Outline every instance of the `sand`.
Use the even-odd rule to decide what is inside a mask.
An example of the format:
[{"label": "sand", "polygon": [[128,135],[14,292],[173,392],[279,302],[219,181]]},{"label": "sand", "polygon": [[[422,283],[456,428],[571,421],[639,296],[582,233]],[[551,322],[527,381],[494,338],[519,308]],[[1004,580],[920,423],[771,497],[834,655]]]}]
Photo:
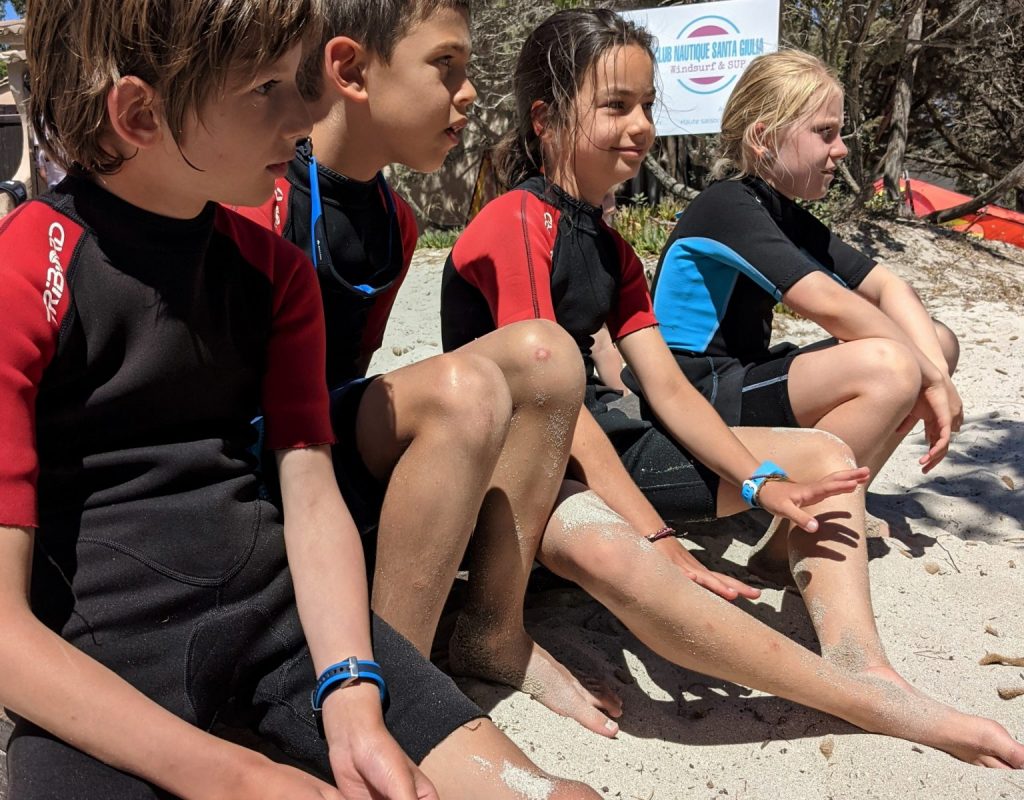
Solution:
[{"label": "sand", "polygon": [[[1024,313],[1024,250],[977,242],[912,223],[868,223],[859,242],[917,287],[933,313],[960,334],[963,355],[956,381],[968,419],[945,461],[929,475],[922,475],[915,461],[926,451],[920,427],[908,437],[870,489],[868,511],[888,524],[892,536],[872,540],[870,570],[875,610],[882,638],[894,666],[922,691],[965,710],[994,718],[1024,740],[1024,697],[1002,700],[997,690],[1024,686],[1024,668],[977,663],[988,652],[1024,657]],[[618,739],[608,740],[550,712],[521,693],[469,679],[460,684],[542,768],[592,784],[604,796],[632,800],[727,797],[736,800],[862,800],[868,798],[1024,798],[1024,772],[992,771],[966,765],[943,753],[900,740],[867,734],[825,714],[671,665],[645,648],[601,607],[576,590],[556,589],[530,597],[527,626],[539,643],[570,667],[604,670],[623,695],[625,710]],[[440,352],[438,305],[443,251],[419,251],[372,369],[386,371]],[[803,603],[794,592],[766,588],[759,602],[741,604],[768,624],[812,648],[816,641]],[[743,579],[751,536],[742,536],[727,547],[706,527],[696,537],[708,562]],[[815,325],[781,317],[778,334],[806,343],[822,337]]]}]

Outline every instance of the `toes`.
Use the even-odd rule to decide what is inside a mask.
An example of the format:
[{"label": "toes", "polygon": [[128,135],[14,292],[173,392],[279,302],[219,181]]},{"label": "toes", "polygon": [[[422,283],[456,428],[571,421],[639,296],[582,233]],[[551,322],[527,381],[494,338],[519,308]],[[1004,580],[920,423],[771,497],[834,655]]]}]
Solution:
[{"label": "toes", "polygon": [[598,679],[590,677],[584,677],[581,682],[585,698],[593,705],[604,710],[612,717],[619,717],[622,713],[623,704],[620,696],[612,690],[608,684]]},{"label": "toes", "polygon": [[577,708],[570,710],[569,716],[591,731],[608,738],[615,738],[619,730],[618,724],[606,716],[595,707],[583,701]]}]

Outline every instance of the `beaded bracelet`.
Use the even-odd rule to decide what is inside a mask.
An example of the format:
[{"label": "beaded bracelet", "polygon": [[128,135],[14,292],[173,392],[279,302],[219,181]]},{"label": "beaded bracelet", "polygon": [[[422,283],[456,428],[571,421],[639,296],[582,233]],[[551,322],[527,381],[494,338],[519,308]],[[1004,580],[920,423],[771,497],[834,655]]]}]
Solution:
[{"label": "beaded bracelet", "polygon": [[666,526],[652,534],[645,536],[645,539],[649,542],[653,543],[665,538],[677,536],[677,532],[673,527]]}]

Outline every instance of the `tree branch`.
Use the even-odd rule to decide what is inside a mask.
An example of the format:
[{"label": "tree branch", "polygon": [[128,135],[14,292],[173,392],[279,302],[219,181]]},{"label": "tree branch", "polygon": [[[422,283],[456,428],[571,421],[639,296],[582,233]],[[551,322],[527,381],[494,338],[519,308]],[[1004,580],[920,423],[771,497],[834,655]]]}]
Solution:
[{"label": "tree branch", "polygon": [[1024,186],[1024,161],[1022,161],[993,186],[986,191],[969,201],[949,209],[934,212],[924,217],[928,221],[940,224],[967,215],[975,213],[984,206],[1007,191]]}]

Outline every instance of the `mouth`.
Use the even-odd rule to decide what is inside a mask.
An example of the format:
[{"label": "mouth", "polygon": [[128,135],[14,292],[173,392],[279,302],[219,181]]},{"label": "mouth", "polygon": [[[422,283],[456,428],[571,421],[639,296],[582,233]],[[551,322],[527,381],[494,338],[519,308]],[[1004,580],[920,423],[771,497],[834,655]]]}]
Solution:
[{"label": "mouth", "polygon": [[468,125],[468,120],[464,118],[445,129],[445,133],[454,144],[458,144],[461,140],[461,136],[462,130]]},{"label": "mouth", "polygon": [[642,159],[647,151],[647,147],[619,147],[614,149],[614,151],[627,158],[636,159]]}]

